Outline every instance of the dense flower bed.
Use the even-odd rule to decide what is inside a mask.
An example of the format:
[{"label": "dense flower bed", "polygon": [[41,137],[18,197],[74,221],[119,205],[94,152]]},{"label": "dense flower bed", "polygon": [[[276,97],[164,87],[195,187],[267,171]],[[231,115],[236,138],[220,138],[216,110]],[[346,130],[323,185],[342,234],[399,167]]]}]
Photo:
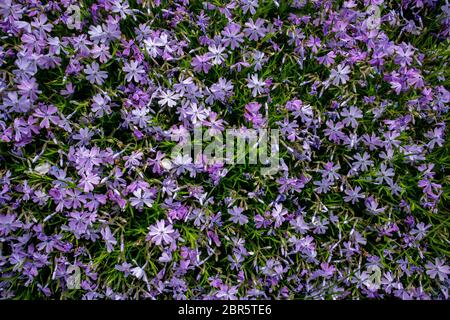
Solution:
[{"label": "dense flower bed", "polygon": [[[396,297],[403,299],[448,299],[450,168],[448,129],[450,4],[434,0],[329,0],[259,1],[255,0],[207,1],[182,0],[166,1],[127,0],[51,1],[0,0],[0,297],[24,299],[50,298],[77,299],[351,299]],[[260,173],[265,164],[231,164],[219,161],[210,163],[205,155],[170,157],[176,143],[173,136],[184,137],[198,128],[211,135],[220,135],[227,129],[280,129],[279,168],[270,174]]]}]

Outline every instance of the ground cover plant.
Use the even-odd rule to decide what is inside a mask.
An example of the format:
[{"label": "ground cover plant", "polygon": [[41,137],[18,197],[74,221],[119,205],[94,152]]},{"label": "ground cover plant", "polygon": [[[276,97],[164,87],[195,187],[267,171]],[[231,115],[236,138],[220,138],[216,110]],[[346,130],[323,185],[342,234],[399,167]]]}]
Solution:
[{"label": "ground cover plant", "polygon": [[[448,138],[450,5],[444,0],[310,0],[278,1],[236,0],[226,1],[90,0],[82,1],[0,0],[0,298],[10,299],[449,299],[450,143]],[[219,136],[232,127],[243,134],[255,129],[279,129],[278,170],[264,174],[265,163],[211,161],[204,153],[172,157],[174,147],[198,128],[210,136]]]}]

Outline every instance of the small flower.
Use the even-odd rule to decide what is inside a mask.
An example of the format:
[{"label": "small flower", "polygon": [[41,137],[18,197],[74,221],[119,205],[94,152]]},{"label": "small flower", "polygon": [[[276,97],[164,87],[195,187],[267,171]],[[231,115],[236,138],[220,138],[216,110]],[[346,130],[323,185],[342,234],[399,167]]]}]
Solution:
[{"label": "small flower", "polygon": [[105,71],[101,71],[98,63],[94,61],[92,64],[87,66],[84,70],[84,72],[87,76],[87,80],[92,84],[102,85],[104,81],[108,76],[107,72]]},{"label": "small flower", "polygon": [[208,73],[208,72],[212,65],[209,61],[213,58],[208,54],[203,54],[205,55],[198,55],[193,58],[191,64],[194,69],[194,71],[199,72],[204,71],[202,72]]},{"label": "small flower", "polygon": [[109,104],[111,100],[109,96],[100,94],[96,94],[92,99],[93,99],[92,110],[95,114],[96,117],[101,117],[106,114],[111,114],[112,112],[111,108]]},{"label": "small flower", "polygon": [[146,273],[143,267],[138,266],[133,268],[130,271],[133,276],[140,280],[142,279],[145,282],[149,281],[147,279]]},{"label": "small flower", "polygon": [[244,41],[243,36],[244,38],[244,34],[240,32],[241,27],[240,24],[234,23],[229,23],[224,29],[221,34],[223,35],[223,42],[225,46],[231,46],[232,51],[233,50],[239,47],[241,43],[245,42]]},{"label": "small flower", "polygon": [[345,108],[343,110],[340,115],[344,117],[344,120],[341,122],[346,126],[350,126],[355,129],[358,125],[358,120],[356,119],[359,119],[363,117],[363,115],[360,109],[352,105],[349,109]]},{"label": "small flower", "polygon": [[429,278],[435,279],[437,275],[440,281],[446,281],[448,278],[449,273],[450,275],[450,267],[446,265],[444,260],[437,258],[435,258],[435,263],[433,263],[429,261],[425,266],[427,270],[426,273],[431,277]]},{"label": "small flower", "polygon": [[243,225],[248,223],[248,217],[241,213],[245,210],[244,209],[237,206],[232,207],[234,208],[228,210],[228,213],[231,215],[230,220],[231,221],[240,225]]},{"label": "small flower", "polygon": [[385,207],[378,207],[378,201],[372,196],[368,196],[370,197],[366,198],[365,203],[367,209],[370,214],[377,215],[382,213],[385,211]]},{"label": "small flower", "polygon": [[174,237],[173,239],[172,235],[175,231],[170,223],[166,227],[166,225],[164,220],[159,220],[156,224],[149,227],[149,232],[146,238],[147,240],[152,242],[156,245],[167,244],[174,242]]},{"label": "small flower", "polygon": [[321,43],[320,39],[315,37],[312,34],[306,44],[306,46],[311,48],[313,53],[317,53],[319,48],[321,47]]},{"label": "small flower", "polygon": [[89,192],[93,190],[95,185],[99,184],[100,180],[100,178],[98,175],[91,172],[86,172],[88,173],[82,173],[81,176],[80,182],[77,186],[83,189],[85,193]]},{"label": "small flower", "polygon": [[14,231],[21,227],[22,227],[22,223],[18,220],[17,221],[17,216],[13,214],[8,214],[4,215],[0,215],[0,235],[4,236],[8,235],[11,231]]},{"label": "small flower", "polygon": [[58,124],[60,119],[56,114],[58,110],[55,106],[47,106],[43,105],[34,112],[35,116],[39,118],[42,118],[42,121],[40,123],[40,127],[43,128],[50,128],[50,122],[54,124]]},{"label": "small flower", "polygon": [[217,298],[227,300],[234,300],[236,299],[236,295],[238,292],[238,290],[236,286],[229,286],[222,284],[220,287],[219,291],[216,294]]},{"label": "small flower", "polygon": [[136,61],[132,61],[130,62],[126,62],[124,67],[122,69],[126,74],[125,78],[127,82],[130,82],[134,80],[136,82],[140,82],[143,78],[143,74],[145,74],[145,71],[142,65],[141,65]]},{"label": "small flower", "polygon": [[214,65],[219,65],[223,63],[228,56],[224,51],[226,50],[226,48],[219,44],[220,45],[210,44],[208,48],[209,52],[209,56],[210,56],[212,60],[211,63]]},{"label": "small flower", "polygon": [[141,189],[137,189],[137,190],[133,192],[134,197],[130,198],[130,202],[132,206],[137,208],[138,210],[142,210],[144,205],[148,207],[152,207],[154,200],[154,195],[150,192],[146,190],[144,191]]},{"label": "small flower", "polygon": [[266,82],[262,80],[259,79],[257,74],[253,74],[252,76],[247,78],[247,83],[248,81],[247,87],[252,90],[252,96],[255,97],[260,94],[264,93],[264,87],[266,86]]},{"label": "small flower", "polygon": [[286,219],[285,217],[288,213],[289,212],[285,209],[283,207],[281,204],[276,204],[272,211],[272,217],[274,218],[275,222],[274,224],[275,228],[279,228]]},{"label": "small flower", "polygon": [[150,37],[144,40],[144,42],[145,48],[147,52],[152,58],[155,58],[162,53],[160,48],[165,46],[164,40],[163,42],[162,39],[158,38],[152,38]]},{"label": "small flower", "polygon": [[158,102],[158,104],[162,106],[166,105],[170,107],[172,107],[176,106],[177,102],[180,98],[180,95],[170,90],[166,90],[168,91],[161,91],[160,95],[160,99]]},{"label": "small flower", "polygon": [[200,106],[196,103],[190,103],[185,112],[189,117],[192,124],[196,125],[200,123],[201,123],[207,119],[209,114],[209,110],[204,108],[204,106],[200,105]]},{"label": "small flower", "polygon": [[341,83],[344,84],[349,80],[349,76],[348,75],[351,71],[349,66],[347,65],[343,66],[342,64],[337,65],[337,69],[333,69],[331,70],[330,79],[332,81],[333,85],[337,86]]},{"label": "small flower", "polygon": [[345,194],[348,195],[344,197],[344,201],[346,202],[350,202],[353,204],[354,204],[360,199],[364,198],[364,194],[359,192],[361,189],[361,187],[357,186],[353,189],[350,187],[345,190]]},{"label": "small flower", "polygon": [[113,235],[109,226],[105,226],[107,227],[102,228],[100,232],[106,244],[107,252],[112,252],[114,249],[114,247],[117,243],[117,241]]},{"label": "small flower", "polygon": [[258,0],[240,0],[241,7],[243,11],[244,15],[245,14],[249,11],[252,15],[255,15],[256,14],[256,10],[258,7]]},{"label": "small flower", "polygon": [[244,30],[245,35],[251,40],[258,41],[259,39],[264,37],[266,33],[266,29],[264,27],[264,20],[260,18],[258,18],[255,23],[251,17],[245,24],[246,28]]}]

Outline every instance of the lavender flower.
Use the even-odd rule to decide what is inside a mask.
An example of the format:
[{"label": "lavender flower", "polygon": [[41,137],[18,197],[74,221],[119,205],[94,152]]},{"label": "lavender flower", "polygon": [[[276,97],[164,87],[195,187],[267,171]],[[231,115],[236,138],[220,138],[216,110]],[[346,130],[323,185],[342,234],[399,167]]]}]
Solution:
[{"label": "lavender flower", "polygon": [[260,79],[259,80],[258,75],[254,74],[252,76],[247,78],[247,83],[248,81],[247,87],[252,90],[252,96],[255,97],[260,94],[264,93],[264,88],[266,85],[266,83]]},{"label": "lavender flower", "polygon": [[102,85],[105,80],[108,76],[107,72],[105,71],[101,71],[98,63],[97,62],[93,62],[92,64],[87,66],[84,70],[84,72],[87,76],[87,80],[92,84]]},{"label": "lavender flower", "polygon": [[428,262],[425,266],[427,270],[426,273],[434,280],[437,276],[441,282],[447,280],[448,276],[450,273],[450,267],[446,265],[444,261],[436,257],[435,262],[436,263]]},{"label": "lavender flower", "polygon": [[245,210],[243,208],[236,206],[232,207],[234,208],[228,210],[228,213],[231,215],[230,220],[231,221],[240,225],[243,225],[248,223],[248,217],[241,213]]},{"label": "lavender flower", "polygon": [[146,238],[147,240],[152,242],[156,245],[158,246],[164,244],[168,244],[173,243],[174,239],[172,234],[176,231],[173,228],[173,226],[169,224],[167,226],[164,220],[160,220],[156,222],[156,225],[152,225],[149,227],[149,231]]},{"label": "lavender flower", "polygon": [[145,74],[145,70],[144,70],[143,66],[139,65],[137,61],[131,61],[130,63],[126,62],[122,70],[126,73],[126,77],[125,78],[127,82],[130,82],[134,80],[136,82],[140,82],[143,78],[143,74]]},{"label": "lavender flower", "polygon": [[338,86],[339,86],[340,83],[345,84],[349,79],[350,67],[347,65],[343,66],[342,64],[339,64],[336,69],[332,69],[331,72],[329,80],[331,81],[333,85]]}]

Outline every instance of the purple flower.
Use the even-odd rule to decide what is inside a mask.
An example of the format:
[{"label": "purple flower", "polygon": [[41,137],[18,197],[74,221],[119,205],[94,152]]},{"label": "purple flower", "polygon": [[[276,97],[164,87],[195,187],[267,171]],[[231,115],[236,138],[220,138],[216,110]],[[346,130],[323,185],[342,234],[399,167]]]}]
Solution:
[{"label": "purple flower", "polygon": [[433,263],[429,261],[425,266],[427,270],[426,272],[430,277],[431,279],[435,279],[437,275],[440,281],[446,281],[448,278],[449,273],[450,275],[450,267],[446,265],[444,260],[437,258],[435,258],[435,263]]},{"label": "purple flower", "polygon": [[208,51],[209,51],[208,55],[210,59],[207,61],[211,60],[212,65],[219,65],[223,63],[228,56],[226,52],[226,47],[225,47],[220,44],[216,45],[217,44],[212,44],[208,46]]},{"label": "purple flower", "polygon": [[106,244],[107,252],[112,252],[114,249],[114,247],[117,243],[117,241],[111,232],[111,230],[108,225],[102,229],[101,230],[101,234]]},{"label": "purple flower", "polygon": [[350,202],[353,204],[355,204],[359,199],[363,199],[364,198],[364,194],[359,192],[361,189],[361,187],[357,186],[354,188],[352,188],[350,187],[345,190],[345,194],[348,195],[344,197],[344,201],[346,202]]},{"label": "purple flower", "polygon": [[258,0],[240,0],[240,4],[244,14],[248,12],[248,11],[253,15],[257,14],[256,13],[256,9],[258,8],[259,4],[258,5]]},{"label": "purple flower", "polygon": [[218,288],[220,288],[218,292],[216,293],[216,297],[220,299],[227,300],[235,300],[237,299],[236,294],[238,293],[238,289],[237,286],[230,286],[223,284]]},{"label": "purple flower", "polygon": [[30,101],[25,95],[21,95],[20,98],[16,91],[12,92],[8,92],[4,97],[3,100],[3,104],[2,108],[10,108],[11,112],[19,112],[24,113],[29,111],[31,106]]},{"label": "purple flower", "polygon": [[335,55],[334,51],[330,51],[330,52],[323,56],[319,57],[317,57],[317,59],[319,62],[319,63],[323,64],[327,67],[329,67],[334,64],[335,60],[334,60],[336,57],[336,53]]},{"label": "purple flower", "polygon": [[166,90],[168,91],[161,91],[160,95],[160,99],[158,102],[158,104],[162,106],[166,105],[172,108],[173,107],[178,103],[176,102],[180,99],[180,95],[170,90]]},{"label": "purple flower", "polygon": [[243,208],[237,206],[233,206],[233,208],[229,209],[228,212],[230,215],[230,221],[231,221],[240,225],[243,225],[248,223],[248,217],[246,216],[242,213],[244,210]]},{"label": "purple flower", "polygon": [[131,273],[131,269],[132,265],[130,263],[124,262],[122,264],[118,265],[115,266],[115,269],[124,273],[125,278],[126,277]]},{"label": "purple flower", "polygon": [[14,231],[21,227],[22,227],[22,222],[18,221],[16,215],[12,214],[7,214],[5,215],[0,215],[0,235],[5,236],[6,236],[12,231]]},{"label": "purple flower", "polygon": [[370,166],[373,166],[374,162],[371,160],[370,159],[370,155],[366,152],[365,151],[363,155],[359,154],[357,154],[352,158],[356,160],[352,165],[352,169],[350,169],[354,172],[363,171],[367,171]]},{"label": "purple flower", "polygon": [[303,216],[299,215],[294,219],[290,221],[291,226],[293,227],[295,231],[301,234],[305,234],[306,233],[310,230],[310,226],[304,220]]},{"label": "purple flower", "polygon": [[98,175],[88,171],[89,172],[83,173],[82,172],[80,182],[77,186],[83,189],[85,193],[89,192],[93,190],[95,185],[99,184],[100,180],[100,178]]},{"label": "purple flower", "polygon": [[285,217],[288,213],[289,212],[285,209],[283,207],[281,204],[276,204],[273,209],[272,212],[272,216],[275,222],[274,225],[275,228],[279,228],[286,219]]},{"label": "purple flower", "polygon": [[201,123],[206,120],[209,114],[209,109],[206,109],[203,105],[199,105],[196,103],[190,103],[185,110],[186,117],[187,116],[190,120],[190,122],[194,125],[200,124]]},{"label": "purple flower", "polygon": [[318,193],[320,194],[323,193],[328,193],[330,190],[330,188],[333,184],[333,182],[326,179],[323,179],[319,181],[314,181],[313,184],[317,186],[314,190]]},{"label": "purple flower", "polygon": [[131,205],[139,210],[143,209],[144,205],[148,207],[152,207],[154,200],[154,194],[149,191],[140,188],[133,192],[134,197],[131,197],[130,200]]},{"label": "purple flower", "polygon": [[378,207],[378,201],[372,196],[370,196],[366,198],[365,203],[367,209],[370,214],[377,215],[384,212],[385,211],[385,207]]},{"label": "purple flower", "polygon": [[324,130],[325,137],[326,135],[329,139],[329,140],[335,143],[339,143],[340,141],[344,139],[345,135],[342,131],[343,127],[344,129],[344,124],[341,122],[334,123],[331,119],[326,122],[327,127],[328,128]]},{"label": "purple flower", "polygon": [[97,59],[98,58],[100,63],[106,63],[110,58],[111,60],[111,55],[109,51],[109,46],[108,46],[104,44],[100,44],[100,46],[96,44],[95,43],[93,49],[91,49],[91,53],[93,56],[93,57]]},{"label": "purple flower", "polygon": [[94,112],[96,117],[101,117],[106,114],[111,114],[112,112],[110,105],[111,100],[109,96],[105,95],[97,94],[91,99],[93,99],[92,110]]},{"label": "purple flower", "polygon": [[60,91],[61,95],[65,96],[66,97],[70,96],[75,92],[75,88],[72,83],[73,82],[68,82],[70,83],[66,84],[66,87]]},{"label": "purple flower", "polygon": [[208,73],[208,72],[212,65],[209,61],[213,58],[208,54],[203,54],[205,55],[199,55],[195,56],[192,60],[191,65],[194,69],[194,71],[199,72],[204,71],[202,72]]},{"label": "purple flower", "polygon": [[59,123],[59,119],[60,119],[57,115],[53,115],[58,112],[57,108],[53,106],[48,106],[42,105],[41,107],[34,112],[34,115],[39,118],[42,118],[42,121],[40,123],[40,127],[43,128],[50,128],[50,122],[51,122],[56,125]]},{"label": "purple flower", "polygon": [[67,230],[73,233],[77,239],[81,239],[80,238],[85,235],[89,233],[89,229],[96,220],[96,213],[89,212],[85,211],[76,211],[68,213],[68,217],[69,217]]},{"label": "purple flower", "polygon": [[138,61],[132,61],[130,62],[126,62],[122,70],[126,73],[126,77],[125,78],[127,82],[130,82],[134,80],[134,81],[139,83],[144,77],[145,71],[142,65],[139,65]]},{"label": "purple flower", "polygon": [[93,62],[92,64],[87,66],[84,70],[84,72],[87,76],[87,80],[92,84],[102,85],[104,81],[108,76],[107,72],[105,71],[101,71],[98,63],[97,62]]},{"label": "purple flower", "polygon": [[345,65],[339,64],[336,69],[332,69],[331,72],[329,80],[331,81],[333,85],[338,86],[342,83],[343,84],[347,83],[348,79],[349,81],[349,77],[348,75],[351,71],[349,66]]},{"label": "purple flower", "polygon": [[251,17],[245,24],[246,28],[244,28],[244,31],[245,35],[250,39],[248,40],[258,41],[259,39],[264,37],[266,33],[266,30],[264,26],[264,20],[258,17],[255,23]]},{"label": "purple flower", "polygon": [[349,109],[345,108],[343,110],[340,115],[344,117],[344,120],[342,121],[345,126],[350,126],[355,129],[358,125],[358,120],[356,119],[360,119],[364,116],[363,115],[360,109],[352,105]]},{"label": "purple flower", "polygon": [[260,104],[256,102],[248,103],[245,107],[245,112],[244,116],[247,120],[251,122],[255,128],[262,127],[266,122],[267,121],[263,118],[262,114],[259,113],[259,109],[261,108],[261,104]]},{"label": "purple flower", "polygon": [[264,93],[264,89],[266,85],[266,82],[261,79],[259,79],[257,74],[253,74],[250,78],[250,76],[247,77],[247,83],[248,81],[247,87],[252,90],[252,96],[255,97],[260,94]]},{"label": "purple flower", "polygon": [[241,43],[245,42],[244,41],[243,36],[244,38],[244,34],[240,32],[241,27],[239,24],[235,23],[229,23],[224,29],[221,33],[223,36],[223,44],[226,46],[231,46],[231,49],[235,49],[239,47]]},{"label": "purple flower", "polygon": [[160,220],[156,222],[156,225],[152,225],[149,227],[149,231],[145,240],[153,242],[156,245],[166,244],[170,244],[176,240],[172,237],[175,232],[172,225],[170,224],[166,225],[165,221],[164,220]]},{"label": "purple flower", "polygon": [[321,43],[320,39],[315,37],[312,34],[309,39],[306,43],[306,46],[311,48],[313,53],[317,53],[320,47],[321,47]]}]

